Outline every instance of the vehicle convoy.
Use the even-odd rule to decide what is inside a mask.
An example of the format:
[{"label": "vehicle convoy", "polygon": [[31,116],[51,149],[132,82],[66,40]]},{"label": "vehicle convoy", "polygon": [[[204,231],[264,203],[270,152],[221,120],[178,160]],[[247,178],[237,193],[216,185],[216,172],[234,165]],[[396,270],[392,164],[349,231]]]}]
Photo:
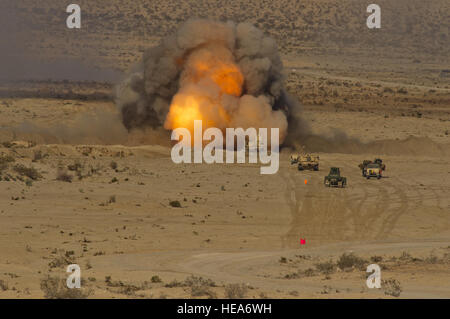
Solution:
[{"label": "vehicle convoy", "polygon": [[362,176],[367,178],[368,180],[372,177],[377,177],[379,180],[382,176],[382,172],[386,169],[386,165],[384,164],[383,164],[382,160],[378,158],[373,161],[368,160],[364,160],[362,164],[359,164],[359,168],[360,168],[362,172]]},{"label": "vehicle convoy", "polygon": [[343,188],[347,185],[347,181],[346,177],[341,176],[340,172],[340,168],[335,167],[331,167],[330,171],[328,175],[324,177],[324,183],[326,187],[339,187]]}]

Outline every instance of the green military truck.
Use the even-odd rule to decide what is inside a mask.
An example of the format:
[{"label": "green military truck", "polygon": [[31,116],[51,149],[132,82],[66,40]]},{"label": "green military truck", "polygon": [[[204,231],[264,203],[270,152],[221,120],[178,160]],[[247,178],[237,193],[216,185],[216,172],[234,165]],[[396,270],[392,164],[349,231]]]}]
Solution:
[{"label": "green military truck", "polygon": [[324,177],[324,183],[326,187],[339,187],[343,188],[347,185],[347,181],[346,177],[341,176],[340,172],[340,168],[334,167],[332,167],[328,175]]}]

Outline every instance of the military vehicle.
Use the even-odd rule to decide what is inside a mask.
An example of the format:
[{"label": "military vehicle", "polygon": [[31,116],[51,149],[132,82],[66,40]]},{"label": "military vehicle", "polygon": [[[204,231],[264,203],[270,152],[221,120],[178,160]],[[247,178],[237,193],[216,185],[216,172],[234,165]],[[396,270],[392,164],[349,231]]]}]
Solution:
[{"label": "military vehicle", "polygon": [[298,158],[298,170],[302,171],[303,170],[311,170],[318,171],[319,169],[319,156],[315,155],[307,154],[303,154],[305,155],[300,155]]},{"label": "military vehicle", "polygon": [[291,153],[290,158],[291,165],[296,164],[297,164],[300,156],[300,154],[292,154]]},{"label": "military vehicle", "polygon": [[372,164],[368,164],[364,169],[363,176],[364,176],[368,179],[372,178],[370,177],[375,177],[379,179],[383,178],[382,177],[382,170],[383,172],[381,165],[378,163],[370,163]]},{"label": "military vehicle", "polygon": [[376,177],[381,178],[382,172],[386,169],[386,165],[382,163],[382,159],[377,158],[373,161],[368,160],[364,160],[362,164],[359,164],[359,168],[360,168],[362,172],[362,176],[367,177],[368,177],[368,171],[367,169],[370,164],[371,168],[370,166],[372,173],[369,177]]},{"label": "military vehicle", "polygon": [[347,181],[346,177],[341,176],[340,173],[340,168],[334,167],[332,167],[328,175],[324,177],[324,183],[326,187],[340,187],[342,188],[346,186],[347,182]]}]

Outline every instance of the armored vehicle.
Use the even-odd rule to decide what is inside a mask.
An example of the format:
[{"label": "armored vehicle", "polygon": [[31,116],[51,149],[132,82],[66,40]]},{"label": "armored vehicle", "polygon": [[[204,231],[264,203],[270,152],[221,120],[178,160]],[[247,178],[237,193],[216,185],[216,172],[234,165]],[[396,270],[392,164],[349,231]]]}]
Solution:
[{"label": "armored vehicle", "polygon": [[346,177],[341,176],[340,172],[340,168],[334,167],[332,167],[328,175],[324,177],[324,183],[326,187],[339,187],[343,188],[347,185],[347,181]]}]

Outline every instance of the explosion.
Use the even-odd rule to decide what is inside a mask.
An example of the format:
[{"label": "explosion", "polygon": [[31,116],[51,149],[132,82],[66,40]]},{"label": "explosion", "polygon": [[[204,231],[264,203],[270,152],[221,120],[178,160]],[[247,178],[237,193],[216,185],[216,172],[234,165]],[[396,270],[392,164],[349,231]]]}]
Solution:
[{"label": "explosion", "polygon": [[279,128],[281,145],[288,135],[288,122],[297,122],[292,127],[298,130],[298,121],[296,117],[298,105],[286,92],[283,83],[283,66],[274,40],[264,35],[262,31],[248,23],[218,22],[206,20],[189,20],[182,25],[175,34],[163,39],[160,45],[149,49],[144,55],[143,61],[133,69],[129,76],[117,89],[116,101],[122,116],[122,121],[128,130],[148,127],[169,129],[186,128],[193,132],[194,120],[202,120],[204,129],[215,127],[223,131],[227,128]]}]

